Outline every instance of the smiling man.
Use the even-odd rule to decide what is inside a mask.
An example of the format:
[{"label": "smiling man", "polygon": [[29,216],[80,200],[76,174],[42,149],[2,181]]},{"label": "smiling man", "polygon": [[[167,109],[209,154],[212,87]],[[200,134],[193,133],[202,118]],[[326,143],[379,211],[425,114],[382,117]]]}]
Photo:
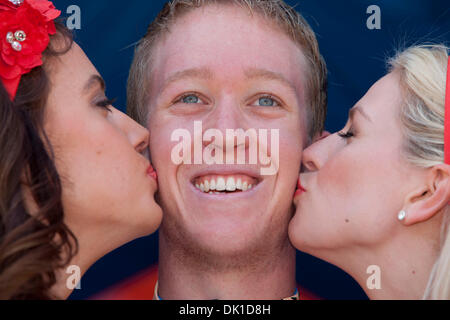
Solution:
[{"label": "smiling man", "polygon": [[[292,200],[296,188],[303,149],[321,135],[326,111],[326,68],[312,30],[298,13],[281,1],[234,0],[230,1],[185,0],[169,2],[150,26],[148,32],[137,48],[130,75],[128,93],[130,114],[150,129],[151,160],[158,173],[160,189],[159,199],[164,211],[163,223],[160,232],[159,285],[155,291],[155,298],[166,299],[284,299],[296,293],[295,270],[295,252],[288,239],[288,223],[292,215]],[[173,135],[178,129],[189,133],[188,145],[181,154],[186,161],[173,161],[174,150],[179,142]],[[274,139],[248,134],[242,140],[226,133],[231,130],[237,132],[276,133]],[[260,154],[266,154],[277,169],[267,175],[263,174]],[[237,160],[232,164],[195,157],[200,147],[201,155]],[[244,163],[237,161],[239,151],[246,156]],[[256,151],[258,161],[249,162]],[[196,125],[201,124],[201,131],[195,130]]]}]

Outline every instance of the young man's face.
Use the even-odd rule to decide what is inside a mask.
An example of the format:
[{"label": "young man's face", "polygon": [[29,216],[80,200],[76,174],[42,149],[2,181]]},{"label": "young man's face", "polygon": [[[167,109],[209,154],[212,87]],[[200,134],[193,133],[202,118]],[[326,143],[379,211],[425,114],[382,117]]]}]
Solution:
[{"label": "young man's face", "polygon": [[[202,253],[229,258],[263,253],[279,248],[287,242],[287,226],[292,213],[292,199],[296,188],[303,149],[306,142],[306,116],[305,93],[306,63],[300,49],[283,33],[271,23],[238,7],[221,5],[197,9],[179,18],[166,37],[156,45],[151,65],[151,77],[148,126],[151,134],[150,146],[153,163],[159,176],[161,202],[165,213],[162,232],[173,241]],[[182,140],[172,141],[172,134],[179,129],[186,129],[190,134],[191,141],[184,140],[192,154],[190,158],[194,161],[194,144],[197,143],[197,151],[214,156],[221,154],[225,163],[230,153],[245,150],[246,165],[230,164],[208,164],[204,157],[201,164],[176,163],[173,156],[181,154],[176,147]],[[254,130],[258,135],[257,145],[262,153],[270,155],[277,170],[271,175],[262,175],[261,154],[256,154],[258,161],[249,165],[252,149],[249,141],[241,145],[234,139],[226,139],[227,129]],[[223,133],[224,140],[202,141],[202,135],[194,132],[194,121],[200,122],[204,133],[211,128]],[[267,129],[267,138],[260,134],[259,129]]]}]

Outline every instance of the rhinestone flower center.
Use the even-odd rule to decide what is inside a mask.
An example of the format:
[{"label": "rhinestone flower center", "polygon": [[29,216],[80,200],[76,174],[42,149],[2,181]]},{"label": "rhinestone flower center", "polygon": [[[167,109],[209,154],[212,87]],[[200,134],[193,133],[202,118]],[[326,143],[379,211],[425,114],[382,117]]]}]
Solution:
[{"label": "rhinestone flower center", "polygon": [[16,51],[20,51],[22,50],[22,46],[21,42],[25,41],[26,39],[26,34],[25,32],[21,30],[18,30],[13,33],[14,32],[8,32],[6,36],[6,39],[8,43],[10,43],[12,48]]},{"label": "rhinestone flower center", "polygon": [[24,1],[25,0],[9,0],[10,2],[17,6],[22,4]]}]

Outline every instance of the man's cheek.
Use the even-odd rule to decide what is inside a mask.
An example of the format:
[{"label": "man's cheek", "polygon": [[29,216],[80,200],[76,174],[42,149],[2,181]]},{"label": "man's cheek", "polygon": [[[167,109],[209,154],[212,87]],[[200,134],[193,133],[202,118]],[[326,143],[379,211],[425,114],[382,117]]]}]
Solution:
[{"label": "man's cheek", "polygon": [[302,151],[294,149],[295,150],[287,150],[285,149],[280,151],[280,167],[279,172],[276,178],[276,183],[282,191],[282,196],[285,202],[291,202],[295,192],[297,185],[299,175],[300,171],[300,166]]},{"label": "man's cheek", "polygon": [[150,134],[150,151],[153,160],[161,160],[165,161],[170,160],[170,155],[172,147],[175,143],[171,141],[172,131],[167,125],[165,128],[158,125],[153,125],[153,121],[149,126]]},{"label": "man's cheek", "polygon": [[285,140],[280,142],[280,166],[281,170],[284,166],[284,170],[288,171],[297,175],[300,173],[300,169],[302,158],[303,150],[303,146],[301,142],[297,140]]}]

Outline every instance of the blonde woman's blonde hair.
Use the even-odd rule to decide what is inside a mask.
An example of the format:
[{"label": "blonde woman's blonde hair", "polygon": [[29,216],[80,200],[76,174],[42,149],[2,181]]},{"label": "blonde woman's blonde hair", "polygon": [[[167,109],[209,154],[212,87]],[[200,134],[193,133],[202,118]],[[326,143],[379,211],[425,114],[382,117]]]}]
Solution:
[{"label": "blonde woman's blonde hair", "polygon": [[[413,164],[424,168],[428,168],[444,163],[444,133],[446,80],[448,57],[448,47],[444,45],[422,45],[411,47],[399,53],[389,61],[390,71],[400,73],[400,84],[403,90],[404,99],[401,116],[405,138],[405,145],[404,152],[408,160]],[[426,290],[424,294],[424,299],[450,299],[450,218],[447,209],[445,209],[442,223],[440,252],[432,270]]]},{"label": "blonde woman's blonde hair", "polygon": [[179,18],[192,11],[210,5],[237,5],[253,14],[259,15],[267,19],[275,25],[300,47],[308,66],[305,86],[307,110],[307,120],[308,135],[311,139],[316,135],[322,133],[325,121],[327,108],[327,70],[325,62],[319,51],[319,46],[314,32],[304,18],[294,9],[281,0],[173,0],[167,2],[154,21],[149,25],[147,33],[140,41],[137,46],[128,81],[127,100],[128,109],[127,113],[140,124],[146,125],[148,114],[148,92],[154,47],[158,44],[158,41],[169,33],[170,29]]}]

